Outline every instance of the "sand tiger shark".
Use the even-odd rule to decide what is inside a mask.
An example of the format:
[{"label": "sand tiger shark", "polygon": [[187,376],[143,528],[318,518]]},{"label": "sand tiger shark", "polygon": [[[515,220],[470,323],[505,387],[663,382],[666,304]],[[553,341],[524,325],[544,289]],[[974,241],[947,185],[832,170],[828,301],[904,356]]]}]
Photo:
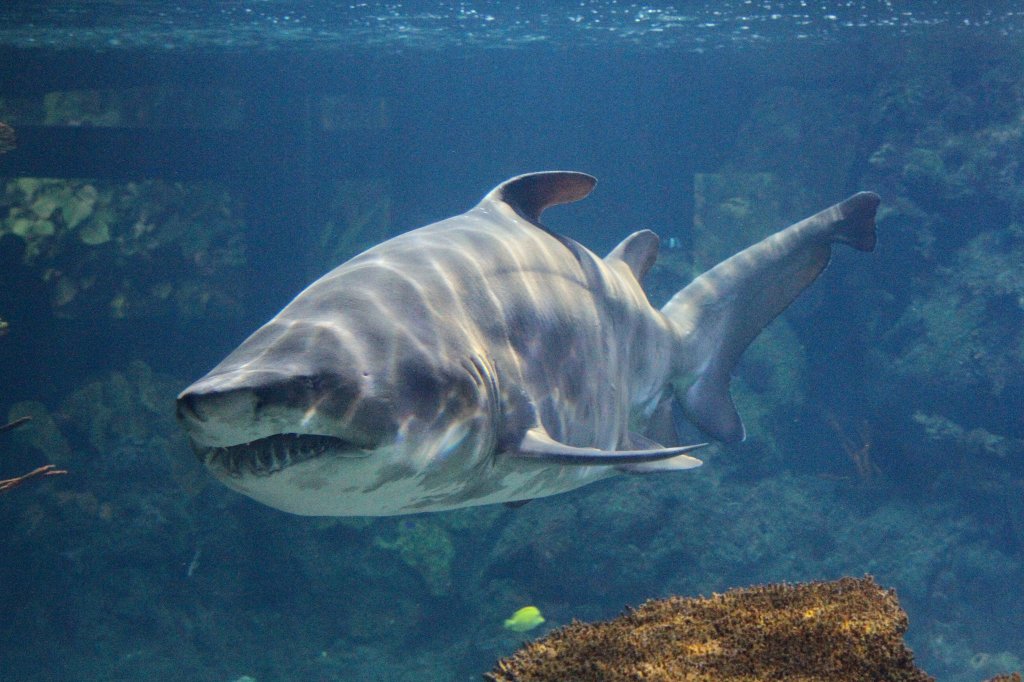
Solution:
[{"label": "sand tiger shark", "polygon": [[865,191],[764,239],[699,276],[659,310],[650,305],[640,283],[657,258],[659,238],[648,229],[633,233],[603,259],[572,239],[554,233],[539,222],[544,209],[587,197],[597,181],[584,173],[555,171],[518,176],[499,185],[469,212],[394,237],[356,256],[313,283],[177,399],[177,413],[198,458],[225,485],[271,507],[301,515],[393,515],[498,503],[514,503],[565,492],[616,474],[684,470],[702,463],[688,453],[704,444],[679,444],[672,415],[673,405],[708,437],[729,443],[745,438],[744,428],[730,396],[730,376],[747,345],[825,269],[836,241],[866,252],[874,249],[877,195]]}]

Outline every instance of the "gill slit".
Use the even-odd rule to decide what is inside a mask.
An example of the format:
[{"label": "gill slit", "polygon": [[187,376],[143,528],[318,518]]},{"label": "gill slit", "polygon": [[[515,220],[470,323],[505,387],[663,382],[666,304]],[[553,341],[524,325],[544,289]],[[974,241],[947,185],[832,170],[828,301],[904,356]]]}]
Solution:
[{"label": "gill slit", "polygon": [[488,454],[480,460],[493,463],[497,448],[498,436],[500,432],[502,416],[500,406],[500,395],[496,368],[492,361],[472,353],[468,360],[469,366],[466,368],[484,392],[488,419],[488,432],[486,441],[482,445],[482,453]]}]

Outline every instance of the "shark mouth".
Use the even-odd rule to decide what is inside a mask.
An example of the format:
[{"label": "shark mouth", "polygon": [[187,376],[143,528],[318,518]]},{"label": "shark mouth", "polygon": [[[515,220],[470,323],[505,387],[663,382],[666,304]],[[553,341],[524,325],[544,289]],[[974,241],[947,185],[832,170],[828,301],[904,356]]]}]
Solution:
[{"label": "shark mouth", "polygon": [[369,451],[338,437],[291,433],[275,435],[232,446],[216,447],[195,446],[196,457],[209,469],[218,469],[235,478],[245,475],[268,476],[296,464],[330,454],[356,458],[369,456]]}]

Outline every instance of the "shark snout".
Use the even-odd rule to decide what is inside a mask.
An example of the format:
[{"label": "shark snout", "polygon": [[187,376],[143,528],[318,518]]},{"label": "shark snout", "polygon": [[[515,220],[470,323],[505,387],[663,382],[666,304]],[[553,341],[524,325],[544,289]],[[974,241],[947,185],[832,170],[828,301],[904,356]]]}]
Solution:
[{"label": "shark snout", "polygon": [[213,372],[192,384],[179,395],[177,401],[177,418],[195,445],[207,447],[221,447],[235,445],[283,432],[303,433],[302,418],[312,403],[312,397],[294,388],[295,378],[278,372],[235,370]]},{"label": "shark snout", "polygon": [[177,417],[188,428],[199,428],[213,419],[243,423],[255,421],[256,410],[259,401],[257,396],[249,391],[237,390],[225,393],[202,394],[186,391],[179,396],[177,403]]},{"label": "shark snout", "polygon": [[233,446],[280,434],[332,436],[364,444],[376,443],[380,435],[393,430],[388,402],[375,399],[363,392],[358,383],[336,372],[313,374],[290,374],[278,371],[233,370],[216,371],[194,383],[177,397],[177,418],[195,446],[202,448]]},{"label": "shark snout", "polygon": [[205,446],[218,446],[231,445],[261,437],[261,431],[273,431],[267,425],[261,428],[258,413],[260,399],[252,390],[241,389],[219,392],[206,392],[190,389],[183,392],[177,399],[177,418],[195,444]]}]

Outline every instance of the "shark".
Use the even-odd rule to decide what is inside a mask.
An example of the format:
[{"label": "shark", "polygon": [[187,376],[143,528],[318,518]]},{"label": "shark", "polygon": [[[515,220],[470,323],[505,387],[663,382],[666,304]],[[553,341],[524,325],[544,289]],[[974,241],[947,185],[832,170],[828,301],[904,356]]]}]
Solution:
[{"label": "shark", "polygon": [[730,393],[730,380],[744,350],[825,268],[837,242],[865,252],[874,249],[878,195],[864,191],[765,238],[697,277],[657,310],[648,300],[641,283],[658,256],[659,238],[649,230],[636,231],[602,258],[578,242],[544,227],[540,216],[547,208],[585,198],[597,184],[594,176],[569,170],[521,174],[500,184],[468,212],[404,233],[370,248],[317,279],[177,399],[177,416],[198,459],[227,487],[277,509],[300,515],[381,516],[439,511],[494,503],[516,504],[569,491],[612,476],[688,470],[702,463],[690,453],[706,443],[680,443],[680,415],[709,438],[731,444],[746,435]]}]

